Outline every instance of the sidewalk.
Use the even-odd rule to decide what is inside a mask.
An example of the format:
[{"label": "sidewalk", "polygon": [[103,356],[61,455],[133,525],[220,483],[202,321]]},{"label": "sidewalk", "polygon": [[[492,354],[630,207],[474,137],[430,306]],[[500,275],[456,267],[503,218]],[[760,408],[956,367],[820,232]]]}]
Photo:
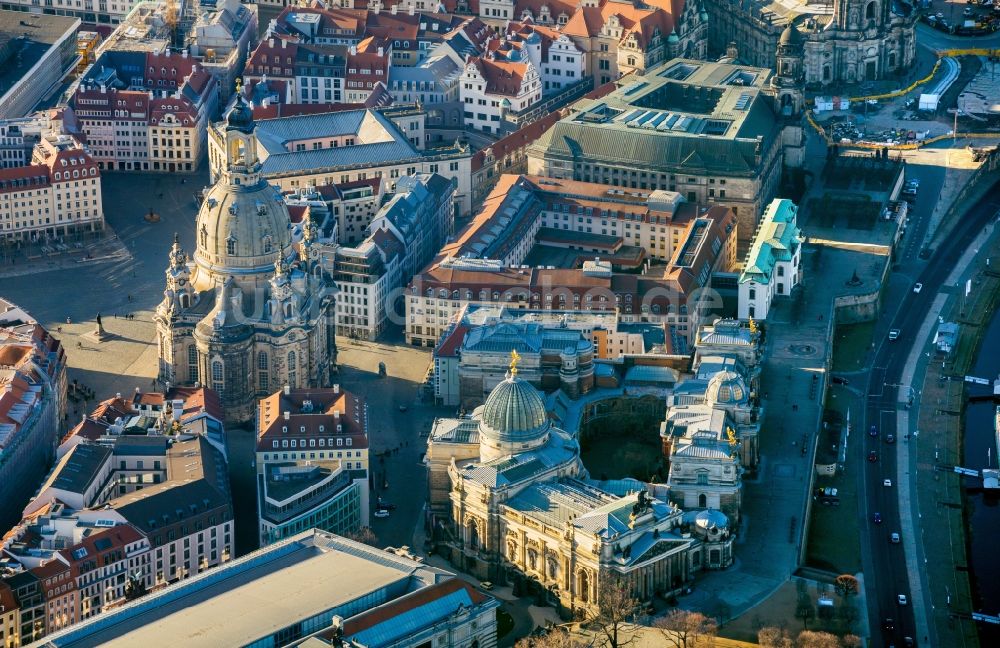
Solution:
[{"label": "sidewalk", "polygon": [[36,274],[55,270],[74,269],[104,262],[130,259],[129,251],[110,227],[106,226],[105,235],[101,239],[85,243],[82,248],[72,247],[67,251],[48,254],[40,253],[35,258],[17,257],[13,260],[4,259],[0,265],[0,278],[4,279]]}]

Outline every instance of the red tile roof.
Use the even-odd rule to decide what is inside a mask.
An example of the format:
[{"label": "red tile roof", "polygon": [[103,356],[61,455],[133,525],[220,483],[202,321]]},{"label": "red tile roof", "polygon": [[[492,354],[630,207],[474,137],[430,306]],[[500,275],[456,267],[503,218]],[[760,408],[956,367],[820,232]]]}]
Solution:
[{"label": "red tile roof", "polygon": [[352,617],[345,622],[343,630],[344,637],[347,638],[382,623],[390,622],[401,614],[414,610],[460,590],[466,590],[473,603],[478,605],[488,600],[486,596],[458,577],[454,577],[448,580],[426,587]]},{"label": "red tile roof", "polygon": [[526,62],[514,62],[494,60],[482,57],[470,57],[466,64],[474,64],[486,82],[486,93],[517,97],[520,93],[524,76],[528,71],[530,63]]},{"label": "red tile roof", "polygon": [[434,352],[435,357],[456,357],[458,351],[461,347],[464,341],[466,335],[471,328],[460,324],[453,327],[448,335],[437,347]]},{"label": "red tile roof", "polygon": [[[283,389],[262,399],[258,405],[258,451],[270,450],[272,440],[293,437],[352,437],[351,448],[364,449],[368,447],[367,422],[367,406],[364,398],[341,389],[336,394],[333,388],[315,389],[294,389],[286,396]],[[311,411],[306,411],[306,401],[311,402]],[[341,425],[341,432],[337,432],[337,425]]]}]

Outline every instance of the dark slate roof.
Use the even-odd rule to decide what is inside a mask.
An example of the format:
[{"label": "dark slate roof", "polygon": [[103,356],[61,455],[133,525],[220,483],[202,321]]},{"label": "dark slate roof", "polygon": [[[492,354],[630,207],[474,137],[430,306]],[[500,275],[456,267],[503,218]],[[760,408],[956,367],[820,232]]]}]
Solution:
[{"label": "dark slate roof", "polygon": [[110,458],[112,453],[111,449],[102,445],[87,443],[81,443],[76,446],[67,454],[67,458],[58,466],[51,482],[52,487],[75,493],[82,493],[93,483],[101,469]]}]

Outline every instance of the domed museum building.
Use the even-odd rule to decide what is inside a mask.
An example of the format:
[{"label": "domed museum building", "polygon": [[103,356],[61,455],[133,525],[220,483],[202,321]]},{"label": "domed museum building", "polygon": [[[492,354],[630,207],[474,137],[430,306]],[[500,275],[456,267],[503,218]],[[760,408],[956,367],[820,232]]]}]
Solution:
[{"label": "domed museum building", "polygon": [[516,357],[507,376],[467,418],[436,419],[428,443],[430,506],[436,548],[460,568],[497,583],[515,579],[558,604],[567,616],[584,614],[596,607],[600,585],[607,580],[624,583],[642,600],[680,590],[700,570],[727,567],[732,563],[732,537],[720,511],[710,524],[700,524],[676,506],[650,494],[651,487],[632,479],[601,482],[590,480],[580,458],[580,447],[575,437],[552,423],[541,392],[517,376]]},{"label": "domed museum building", "polygon": [[334,283],[321,267],[308,220],[294,227],[280,194],[261,177],[251,108],[240,98],[226,118],[226,168],[204,199],[197,216],[193,259],[175,241],[169,255],[164,298],[155,312],[160,380],[176,385],[202,384],[218,392],[228,421],[251,420],[258,399],[286,384],[292,388],[329,387],[336,367]]}]

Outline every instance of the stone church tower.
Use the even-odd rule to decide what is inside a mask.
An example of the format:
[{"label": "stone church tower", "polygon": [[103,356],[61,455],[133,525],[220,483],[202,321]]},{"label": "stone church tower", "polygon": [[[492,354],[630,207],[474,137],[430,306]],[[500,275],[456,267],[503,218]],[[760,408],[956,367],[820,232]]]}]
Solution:
[{"label": "stone church tower", "polygon": [[175,239],[169,258],[164,297],[156,312],[160,380],[176,385],[200,384],[214,389],[219,395],[228,421],[242,422],[253,418],[258,398],[286,385],[293,388],[330,387],[336,364],[334,282],[320,264],[318,251],[313,248],[311,223],[293,226],[282,198],[261,176],[251,108],[240,97],[226,119],[226,167],[202,204],[196,220],[194,259],[189,259]]},{"label": "stone church tower", "polygon": [[798,169],[804,164],[805,140],[802,123],[805,98],[805,85],[804,52],[805,38],[794,23],[790,23],[779,38],[776,54],[775,74],[771,77],[771,90],[774,94],[777,110],[783,119],[782,138],[784,166]]}]

